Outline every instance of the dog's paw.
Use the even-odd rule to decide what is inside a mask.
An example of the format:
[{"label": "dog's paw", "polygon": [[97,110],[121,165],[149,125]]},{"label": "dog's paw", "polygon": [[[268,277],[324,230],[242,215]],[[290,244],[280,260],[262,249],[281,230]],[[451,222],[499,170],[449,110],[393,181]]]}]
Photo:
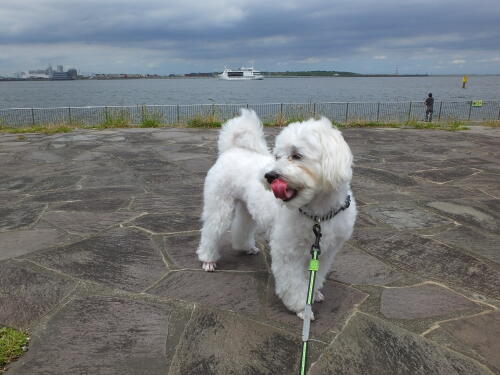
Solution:
[{"label": "dog's paw", "polygon": [[248,255],[255,255],[259,253],[260,251],[258,247],[254,246],[248,250],[247,250],[244,252]]},{"label": "dog's paw", "polygon": [[204,271],[211,272],[215,271],[216,267],[216,262],[203,262],[202,264],[202,268]]},{"label": "dog's paw", "polygon": [[315,292],[314,301],[317,302],[323,302],[325,298],[323,294],[318,290]]},{"label": "dog's paw", "polygon": [[[301,311],[296,314],[300,319],[304,320],[304,311]],[[311,321],[314,321],[315,319],[314,313],[311,310]]]}]

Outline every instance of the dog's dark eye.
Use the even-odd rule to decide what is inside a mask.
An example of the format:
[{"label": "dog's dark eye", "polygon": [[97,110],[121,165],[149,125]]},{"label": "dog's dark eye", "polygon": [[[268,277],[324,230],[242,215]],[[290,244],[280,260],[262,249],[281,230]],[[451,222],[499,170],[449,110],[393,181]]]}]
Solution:
[{"label": "dog's dark eye", "polygon": [[302,159],[302,155],[298,153],[295,153],[291,155],[291,158],[294,160],[300,160]]},{"label": "dog's dark eye", "polygon": [[275,155],[275,159],[278,160],[279,160],[280,156],[279,155]]}]

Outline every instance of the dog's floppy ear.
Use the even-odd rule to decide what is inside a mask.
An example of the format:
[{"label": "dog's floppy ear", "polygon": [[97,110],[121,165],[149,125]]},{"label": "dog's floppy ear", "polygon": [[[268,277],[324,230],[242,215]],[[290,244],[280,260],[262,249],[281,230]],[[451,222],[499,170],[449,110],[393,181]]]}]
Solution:
[{"label": "dog's floppy ear", "polygon": [[318,132],[319,139],[322,149],[321,165],[324,182],[328,185],[334,188],[338,187],[342,183],[350,181],[352,177],[352,165],[353,157],[350,149],[339,130],[333,127],[330,121],[323,117],[319,122]]}]

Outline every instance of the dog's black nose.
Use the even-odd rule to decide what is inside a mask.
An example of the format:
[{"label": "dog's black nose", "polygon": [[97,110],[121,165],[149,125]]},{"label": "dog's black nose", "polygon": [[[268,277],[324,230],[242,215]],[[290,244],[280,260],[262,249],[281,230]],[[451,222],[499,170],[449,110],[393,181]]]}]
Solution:
[{"label": "dog's black nose", "polygon": [[280,177],[279,174],[274,171],[269,171],[271,172],[266,173],[264,177],[265,177],[269,184],[270,184],[276,179]]}]

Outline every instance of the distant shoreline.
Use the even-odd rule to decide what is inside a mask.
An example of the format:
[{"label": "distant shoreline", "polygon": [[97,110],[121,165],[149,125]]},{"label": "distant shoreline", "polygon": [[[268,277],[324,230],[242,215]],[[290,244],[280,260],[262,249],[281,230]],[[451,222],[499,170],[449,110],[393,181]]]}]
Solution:
[{"label": "distant shoreline", "polygon": [[[414,78],[437,77],[462,77],[464,74],[441,74],[437,75],[427,74],[349,74],[281,74],[275,73],[277,74],[264,74],[265,79],[280,78]],[[176,76],[136,77],[119,77],[99,78],[81,77],[74,80],[54,80],[47,78],[22,78],[0,77],[0,82],[22,82],[26,81],[30,82],[65,81],[100,81],[123,80],[141,80],[164,79],[217,79],[217,75],[210,76],[204,75],[197,76]],[[499,74],[466,74],[470,77],[481,76],[500,76],[500,72]]]}]

